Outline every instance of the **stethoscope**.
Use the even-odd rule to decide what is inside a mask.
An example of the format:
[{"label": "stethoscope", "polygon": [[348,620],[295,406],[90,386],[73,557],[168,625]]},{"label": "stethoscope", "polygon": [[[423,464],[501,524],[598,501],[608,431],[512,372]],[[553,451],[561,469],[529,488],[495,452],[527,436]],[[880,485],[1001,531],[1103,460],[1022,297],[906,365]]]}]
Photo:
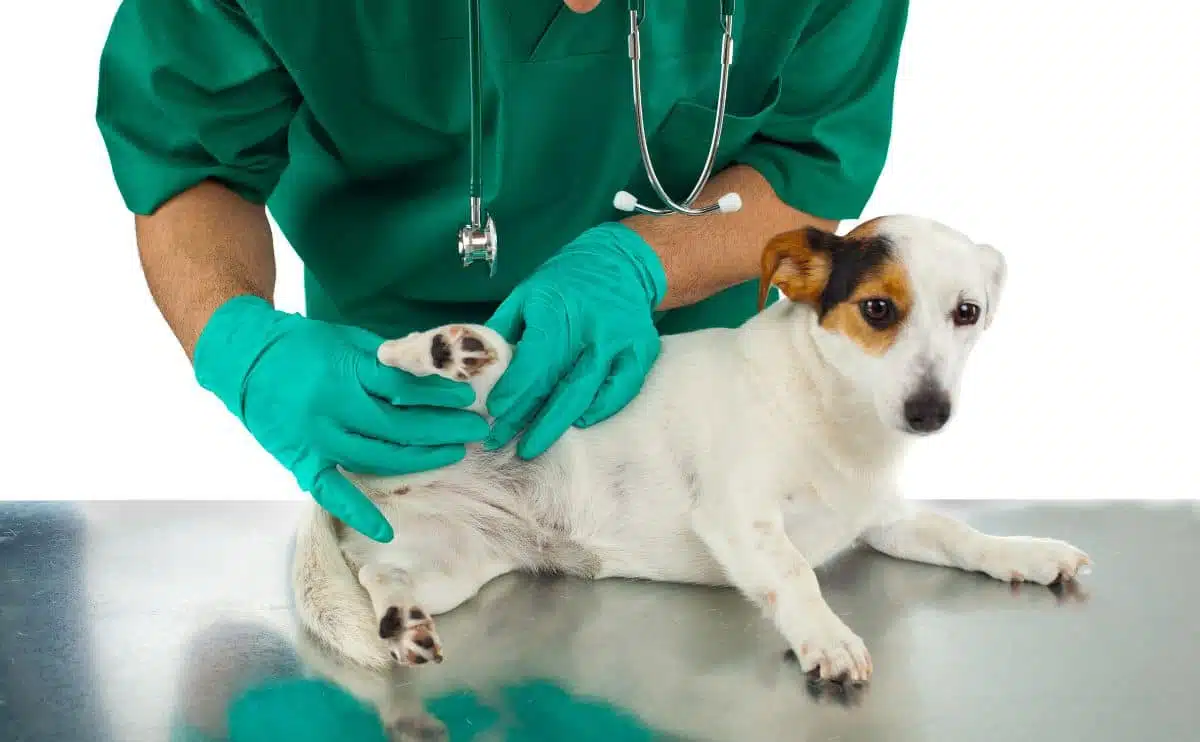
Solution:
[{"label": "stethoscope", "polygon": [[[677,204],[666,192],[658,178],[651,161],[645,129],[640,70],[641,50],[639,28],[644,16],[644,0],[629,0],[630,28],[628,47],[631,62],[633,106],[642,161],[652,188],[666,207],[654,208],[640,203],[635,196],[625,191],[615,194],[612,205],[620,211],[656,215],[676,213],[692,216],[739,211],[742,206],[740,196],[733,192],[723,194],[717,202],[701,208],[691,206],[707,183],[715,163],[724,122],[729,72],[733,57],[733,18],[736,0],[719,0],[722,28],[721,67],[714,128],[705,164],[693,189],[686,199]],[[470,178],[469,185],[470,221],[458,232],[458,251],[465,267],[482,260],[487,261],[490,277],[495,275],[498,249],[497,234],[493,219],[482,207],[482,99],[479,0],[468,0],[470,108]]]}]

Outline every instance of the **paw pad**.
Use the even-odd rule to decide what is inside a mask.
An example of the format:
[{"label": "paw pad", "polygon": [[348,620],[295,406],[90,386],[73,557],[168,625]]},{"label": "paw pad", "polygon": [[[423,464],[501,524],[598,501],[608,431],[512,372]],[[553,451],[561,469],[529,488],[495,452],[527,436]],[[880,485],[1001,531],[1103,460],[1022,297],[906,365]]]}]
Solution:
[{"label": "paw pad", "polygon": [[440,640],[435,630],[432,618],[424,611],[417,607],[404,608],[397,606],[390,606],[380,620],[379,636],[387,642],[391,656],[402,665],[411,666],[422,665],[430,662],[439,663],[443,662]]},{"label": "paw pad", "polygon": [[460,381],[465,381],[477,375],[497,360],[497,352],[489,346],[486,340],[473,330],[464,326],[455,325],[435,334],[430,342],[430,353],[431,361],[436,369]]}]

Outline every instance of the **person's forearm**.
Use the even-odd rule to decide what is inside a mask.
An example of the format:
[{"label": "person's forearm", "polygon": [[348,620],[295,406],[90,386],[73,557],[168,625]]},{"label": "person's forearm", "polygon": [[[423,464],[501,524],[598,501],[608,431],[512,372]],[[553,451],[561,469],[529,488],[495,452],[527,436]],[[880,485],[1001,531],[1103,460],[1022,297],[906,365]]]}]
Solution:
[{"label": "person's forearm", "polygon": [[815,226],[828,231],[836,230],[838,222],[815,217],[796,210],[780,201],[767,181],[756,171],[746,166],[734,166],[714,176],[696,200],[696,205],[702,206],[714,201],[726,192],[736,191],[744,202],[741,210],[731,214],[715,214],[697,217],[675,214],[659,216],[635,215],[621,221],[645,238],[661,259],[667,276],[668,293],[657,309],[667,310],[696,303],[732,286],[759,277],[761,251],[769,239],[782,232],[807,226]]},{"label": "person's forearm", "polygon": [[271,232],[265,209],[248,202],[227,188],[214,183],[205,183],[180,194],[160,207],[152,216],[136,216],[136,236],[143,269],[152,298],[191,361],[199,334],[215,310],[227,300],[237,295],[252,294],[272,301],[275,280],[275,266]]}]

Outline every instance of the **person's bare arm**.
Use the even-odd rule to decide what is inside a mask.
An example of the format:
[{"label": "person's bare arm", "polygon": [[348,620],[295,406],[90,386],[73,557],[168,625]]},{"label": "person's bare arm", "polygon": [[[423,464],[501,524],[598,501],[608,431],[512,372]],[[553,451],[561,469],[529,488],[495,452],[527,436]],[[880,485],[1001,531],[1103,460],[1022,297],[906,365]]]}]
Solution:
[{"label": "person's bare arm", "polygon": [[728,192],[737,191],[744,205],[737,213],[700,216],[673,214],[660,216],[636,215],[624,219],[623,223],[639,233],[661,258],[667,276],[668,293],[657,309],[666,310],[694,304],[735,285],[759,277],[761,251],[768,240],[779,233],[807,226],[814,226],[827,231],[835,231],[839,222],[815,217],[796,210],[781,201],[765,178],[750,167],[737,165],[723,171],[712,178],[695,202],[700,206],[708,204]]},{"label": "person's bare arm", "polygon": [[271,231],[264,207],[252,204],[225,187],[212,182],[205,182],[182,193],[162,205],[152,216],[136,216],[136,237],[144,273],[153,299],[191,361],[197,340],[209,318],[222,303],[237,295],[253,294],[272,302],[275,282],[275,265]]}]

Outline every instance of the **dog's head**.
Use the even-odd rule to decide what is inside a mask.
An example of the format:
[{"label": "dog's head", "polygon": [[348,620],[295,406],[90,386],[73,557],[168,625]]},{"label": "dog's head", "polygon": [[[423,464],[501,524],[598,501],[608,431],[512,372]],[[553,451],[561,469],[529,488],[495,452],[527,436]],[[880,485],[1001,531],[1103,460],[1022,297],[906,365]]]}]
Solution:
[{"label": "dog's head", "polygon": [[910,216],[889,216],[866,222],[842,237],[812,228],[781,234],[769,242],[763,253],[759,303],[763,305],[773,285],[791,302],[812,308],[812,334],[820,355],[833,369],[871,400],[884,425],[909,433],[926,434],[940,430],[950,418],[965,361],[981,332],[992,323],[1006,276],[1006,263],[1001,253],[989,245],[978,244],[942,224]]}]

